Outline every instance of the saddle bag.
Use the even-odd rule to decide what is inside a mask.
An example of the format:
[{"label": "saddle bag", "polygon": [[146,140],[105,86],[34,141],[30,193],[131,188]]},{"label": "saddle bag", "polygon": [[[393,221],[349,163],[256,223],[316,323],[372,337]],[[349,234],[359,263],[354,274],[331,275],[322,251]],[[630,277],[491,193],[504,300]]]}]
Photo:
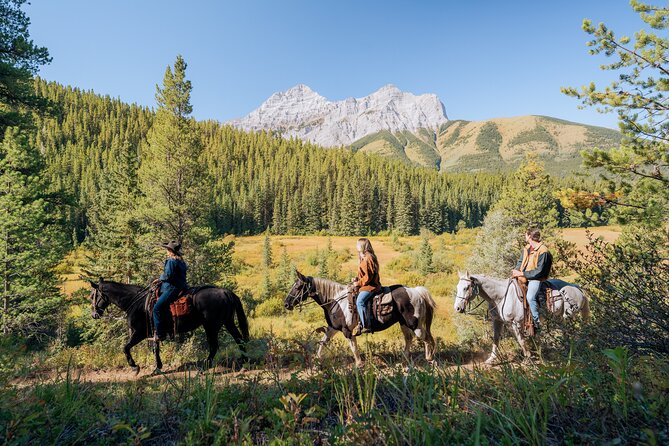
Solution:
[{"label": "saddle bag", "polygon": [[176,318],[188,315],[191,311],[192,307],[192,299],[190,295],[186,295],[177,299],[177,300],[170,304],[170,311],[173,317]]}]

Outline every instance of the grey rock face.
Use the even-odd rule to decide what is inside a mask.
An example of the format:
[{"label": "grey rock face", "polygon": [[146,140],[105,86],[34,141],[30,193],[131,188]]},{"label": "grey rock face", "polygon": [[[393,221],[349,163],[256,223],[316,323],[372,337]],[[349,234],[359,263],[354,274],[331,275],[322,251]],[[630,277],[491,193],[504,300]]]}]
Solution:
[{"label": "grey rock face", "polygon": [[392,85],[387,85],[375,92],[363,98],[350,98],[340,101],[329,101],[305,85],[300,84],[284,92],[275,93],[258,108],[243,118],[230,121],[229,124],[245,130],[279,130],[285,138],[293,136],[325,146],[348,145],[363,137],[381,130],[400,131],[407,130],[413,132],[421,128],[435,129],[448,120],[444,106],[437,96],[433,94],[416,95],[402,91]]}]

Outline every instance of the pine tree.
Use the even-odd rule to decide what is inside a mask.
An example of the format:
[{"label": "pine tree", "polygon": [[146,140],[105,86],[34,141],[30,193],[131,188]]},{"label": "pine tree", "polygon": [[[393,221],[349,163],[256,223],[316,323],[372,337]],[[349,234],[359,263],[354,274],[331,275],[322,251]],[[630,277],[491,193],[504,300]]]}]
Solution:
[{"label": "pine tree", "polygon": [[[141,166],[139,170],[140,188],[145,198],[143,205],[144,221],[149,225],[147,240],[155,242],[167,240],[177,240],[183,244],[185,254],[190,266],[189,274],[194,284],[203,282],[216,283],[222,281],[230,267],[229,262],[216,262],[214,232],[209,226],[212,214],[209,210],[211,200],[211,179],[202,161],[202,147],[200,135],[193,119],[189,117],[192,107],[190,103],[191,83],[185,78],[186,64],[182,57],[178,56],[173,68],[168,66],[165,73],[162,88],[158,87],[156,95],[158,109],[147,139],[147,144],[142,153]],[[232,249],[232,244],[227,249]]]},{"label": "pine tree", "polygon": [[567,190],[560,196],[565,207],[590,208],[609,206],[621,223],[634,222],[648,227],[659,228],[665,227],[669,217],[669,128],[666,94],[669,83],[669,39],[665,33],[669,25],[669,9],[666,4],[657,6],[631,0],[631,6],[648,28],[636,32],[634,40],[626,36],[616,37],[615,32],[602,23],[595,27],[590,19],[583,20],[583,30],[593,37],[589,44],[591,55],[603,55],[612,59],[611,63],[601,65],[602,70],[609,70],[618,74],[618,79],[603,89],[598,89],[593,82],[579,90],[572,88],[562,88],[564,93],[581,99],[584,105],[598,107],[598,111],[608,112],[616,111],[619,119],[619,125],[623,138],[620,147],[609,151],[598,149],[582,152],[585,167],[602,168],[607,172],[607,186],[590,192]]},{"label": "pine tree", "polygon": [[263,256],[262,267],[266,269],[270,269],[273,264],[273,256],[271,244],[271,239],[269,233],[270,232],[266,232],[263,244]]},{"label": "pine tree", "polygon": [[[544,229],[555,228],[558,224],[558,202],[553,196],[554,187],[552,178],[545,172],[543,164],[539,162],[535,154],[530,153],[523,164],[521,165],[503,191],[499,201],[495,204],[494,209],[499,209],[505,212],[512,220],[514,227],[523,231],[530,226],[534,226]],[[471,215],[466,221],[474,219]]]},{"label": "pine tree", "polygon": [[147,138],[147,146],[142,152],[141,166],[139,171],[140,187],[146,198],[144,204],[146,218],[151,227],[151,232],[159,240],[178,240],[186,245],[188,233],[193,226],[205,223],[207,205],[209,201],[209,177],[200,160],[202,148],[193,119],[189,117],[192,107],[190,103],[191,82],[185,79],[186,62],[178,55],[173,69],[167,66],[162,88],[157,86],[156,98],[158,105],[155,119]]},{"label": "pine tree", "polygon": [[276,280],[276,286],[283,291],[288,292],[292,286],[295,280],[294,268],[285,246],[283,248],[278,267],[278,272]]},{"label": "pine tree", "polygon": [[145,281],[150,275],[150,265],[147,261],[151,257],[141,242],[144,233],[138,213],[138,206],[141,196],[137,182],[137,172],[139,165],[137,150],[126,141],[120,150],[116,149],[117,155],[108,165],[102,179],[101,188],[89,214],[87,248],[91,253],[88,258],[86,269],[91,278],[96,279],[101,277],[133,284],[136,280]]},{"label": "pine tree", "polygon": [[40,66],[52,62],[46,47],[37,47],[30,38],[28,29],[30,22],[29,18],[20,8],[27,0],[2,0],[0,6],[0,135],[4,136],[8,126],[25,126],[30,124],[30,112],[34,110],[45,110],[49,102],[35,94],[32,78]]},{"label": "pine tree", "polygon": [[47,183],[43,175],[43,164],[39,151],[28,143],[27,137],[15,128],[9,128],[0,147],[0,237],[0,291],[2,295],[2,330],[5,335],[13,333],[29,337],[37,336],[53,328],[63,298],[56,288],[57,278],[52,268],[59,262],[64,250],[65,241],[54,204],[55,197],[47,193]]},{"label": "pine tree", "polygon": [[422,236],[419,254],[419,256],[417,264],[419,272],[424,275],[434,272],[433,261],[433,251],[429,242],[429,238],[427,234]]}]

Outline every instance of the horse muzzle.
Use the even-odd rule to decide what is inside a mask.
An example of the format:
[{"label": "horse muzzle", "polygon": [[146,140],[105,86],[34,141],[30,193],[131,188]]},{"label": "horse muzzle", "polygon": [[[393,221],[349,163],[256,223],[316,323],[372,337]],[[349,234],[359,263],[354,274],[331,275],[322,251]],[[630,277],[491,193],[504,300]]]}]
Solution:
[{"label": "horse muzzle", "polygon": [[293,307],[292,303],[288,302],[285,302],[284,305],[285,309],[289,311],[292,311]]}]

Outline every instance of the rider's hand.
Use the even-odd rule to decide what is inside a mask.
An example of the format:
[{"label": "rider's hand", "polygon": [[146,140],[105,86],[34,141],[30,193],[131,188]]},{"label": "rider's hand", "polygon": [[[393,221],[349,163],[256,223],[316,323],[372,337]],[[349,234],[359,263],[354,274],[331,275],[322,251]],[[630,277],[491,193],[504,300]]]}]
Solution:
[{"label": "rider's hand", "polygon": [[512,277],[514,278],[519,277],[525,275],[522,272],[516,269],[515,268],[512,272]]}]

